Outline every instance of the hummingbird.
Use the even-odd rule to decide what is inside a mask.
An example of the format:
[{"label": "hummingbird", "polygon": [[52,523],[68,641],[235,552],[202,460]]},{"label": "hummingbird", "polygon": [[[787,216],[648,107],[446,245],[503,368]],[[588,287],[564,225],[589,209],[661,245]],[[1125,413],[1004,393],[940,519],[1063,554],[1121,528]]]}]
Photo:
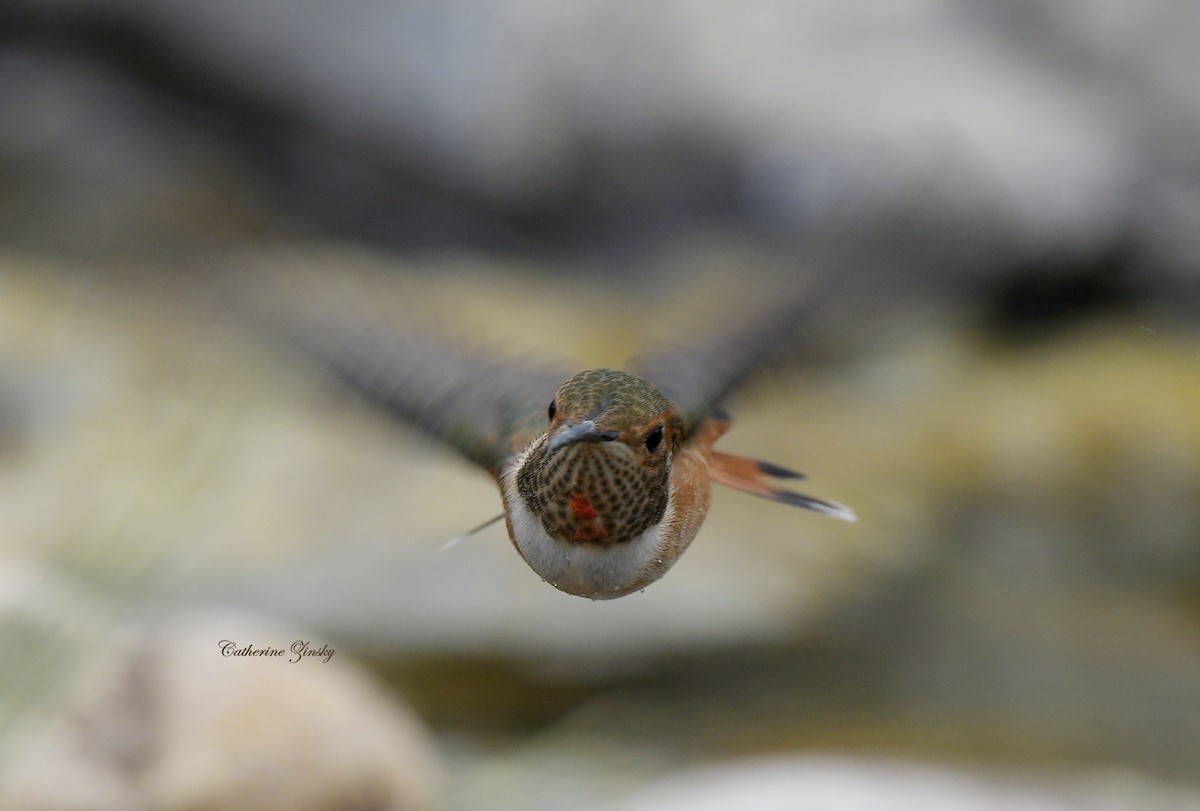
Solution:
[{"label": "hummingbird", "polygon": [[471,532],[503,518],[513,547],[536,574],[560,591],[596,600],[619,598],[659,580],[691,544],[708,513],[713,482],[773,501],[849,521],[857,520],[849,507],[789,490],[783,483],[804,478],[790,468],[714,449],[732,423],[721,402],[785,342],[817,302],[804,298],[705,343],[642,355],[624,369],[594,368],[570,374],[546,365],[472,354],[425,329],[419,329],[360,298],[350,307],[338,298],[346,289],[301,293],[287,280],[273,283],[268,308],[254,306],[255,317],[375,405],[423,430],[486,472],[498,485],[504,513]]}]

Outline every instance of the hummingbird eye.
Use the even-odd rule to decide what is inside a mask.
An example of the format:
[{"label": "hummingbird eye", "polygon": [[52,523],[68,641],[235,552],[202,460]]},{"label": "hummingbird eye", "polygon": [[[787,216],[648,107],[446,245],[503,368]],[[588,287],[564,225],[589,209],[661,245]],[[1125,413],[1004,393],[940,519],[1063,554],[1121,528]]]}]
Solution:
[{"label": "hummingbird eye", "polygon": [[663,426],[660,424],[655,426],[647,436],[645,441],[646,449],[652,453],[656,451],[661,444],[663,437]]},{"label": "hummingbird eye", "polygon": [[548,416],[551,421],[555,418],[556,412],[556,401],[552,400],[549,405],[548,412]]}]

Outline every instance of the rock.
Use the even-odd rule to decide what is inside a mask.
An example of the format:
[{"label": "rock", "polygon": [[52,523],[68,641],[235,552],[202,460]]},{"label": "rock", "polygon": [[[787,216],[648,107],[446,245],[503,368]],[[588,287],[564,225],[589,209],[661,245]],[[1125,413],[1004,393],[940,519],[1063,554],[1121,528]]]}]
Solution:
[{"label": "rock", "polygon": [[[204,3],[99,0],[78,8],[19,1],[31,31],[15,35],[0,160],[30,173],[8,205],[31,245],[103,249],[194,241],[207,226],[215,240],[293,233],[289,213],[318,233],[396,245],[562,244],[651,245],[713,227],[770,234],[779,244],[870,247],[940,282],[1068,261],[1095,262],[1123,247],[1140,288],[1166,286],[1165,302],[1185,288],[1193,298],[1200,182],[1195,168],[1194,13],[1165,2],[1134,4],[1029,3],[994,14],[958,0],[939,0],[898,9],[889,3],[761,3],[753,13],[672,0],[632,11],[592,1],[565,8],[535,0],[505,0],[481,9],[471,2],[345,3],[334,12],[271,0]],[[27,153],[39,155],[40,172],[28,170]],[[56,35],[76,49],[45,47]],[[35,214],[59,200],[53,218]]]},{"label": "rock", "polygon": [[268,194],[208,124],[186,120],[179,103],[94,55],[59,48],[13,45],[0,46],[0,104],[7,112],[0,124],[0,165],[10,178],[0,196],[0,235],[6,246],[90,258],[141,253],[284,232],[288,226]]},{"label": "rock", "polygon": [[[260,0],[249,4],[128,3],[145,29],[172,44],[217,81],[281,104],[335,139],[430,173],[433,183],[515,211],[594,194],[602,222],[631,205],[654,211],[658,194],[675,197],[675,209],[695,208],[697,198],[725,198],[764,221],[812,232],[841,232],[853,222],[901,220],[931,229],[952,223],[997,239],[1005,226],[1017,229],[1022,246],[1042,250],[1093,245],[1115,226],[1139,157],[1137,147],[1117,126],[1123,106],[1099,100],[1089,78],[1076,80],[1048,54],[1019,54],[985,14],[971,19],[949,0],[898,10],[886,4],[763,5],[752,15],[731,8],[702,11],[687,2],[665,2],[630,15],[593,2],[552,11],[539,2],[512,0],[481,10],[468,3],[421,3],[400,8],[368,0],[339,8],[335,27],[322,12],[297,13],[285,4]],[[612,187],[588,187],[589,162],[623,175]],[[708,172],[732,177],[722,188],[689,188],[688,176]],[[658,155],[653,171],[633,172],[644,156]],[[674,161],[691,150],[698,159],[691,165]]]},{"label": "rock", "polygon": [[[402,811],[433,808],[439,794],[440,770],[430,738],[413,714],[340,651],[310,635],[226,612],[173,619],[138,637],[114,666],[97,675],[65,719],[31,735],[9,769],[0,805],[34,811],[65,809],[314,809],[341,807]],[[245,648],[284,651],[279,657],[229,655]],[[309,657],[293,647],[300,640],[322,655]]]},{"label": "rock", "polygon": [[42,725],[59,710],[67,697],[79,693],[90,673],[110,662],[129,637],[114,618],[115,606],[96,599],[69,576],[37,560],[16,555],[10,548],[0,558],[0,648],[6,653],[0,671],[0,772],[7,759],[24,748],[25,730]]},{"label": "rock", "polygon": [[[103,590],[163,599],[228,600],[273,616],[280,614],[365,650],[515,656],[573,666],[567,652],[581,657],[581,670],[622,669],[663,649],[694,650],[730,642],[773,638],[816,616],[860,582],[869,539],[833,522],[729,493],[719,494],[709,530],[671,576],[644,593],[602,608],[544,586],[514,552],[500,524],[450,550],[443,543],[500,511],[499,491],[487,478],[404,427],[335,394],[326,380],[307,377],[286,357],[243,334],[224,336],[145,293],[93,280],[12,274],[1,307],[12,312],[7,331],[13,355],[33,359],[21,390],[46,399],[44,424],[30,429],[28,448],[0,483],[0,506],[23,531],[12,544],[74,570]],[[504,352],[543,351],[544,332],[516,329],[534,321],[561,338],[551,354],[577,355],[585,365],[620,364],[637,350],[638,313],[619,301],[604,302],[603,283],[554,292],[530,273],[492,277],[486,268],[466,264],[423,276],[391,277],[396,307],[418,307],[448,332]],[[363,258],[336,252],[255,257],[252,262],[370,267]],[[755,515],[752,533],[762,539],[760,554],[747,558],[741,551],[739,517]],[[829,554],[829,567],[813,577],[779,562]],[[837,496],[836,465],[810,454],[809,466]],[[738,584],[725,583],[726,571],[741,571]],[[584,301],[596,318],[580,319]],[[893,542],[887,556],[905,556]]]},{"label": "rock", "polygon": [[829,756],[796,756],[719,764],[674,775],[616,805],[613,811],[714,811],[734,808],[754,811],[902,811],[1073,811],[1082,807],[1098,811],[1141,811],[1152,808],[1164,811],[1190,811],[1200,807],[1200,792],[1160,785],[1135,775],[1116,774],[1080,779],[1034,779],[1011,774],[995,775],[944,766],[899,761]]},{"label": "rock", "polygon": [[[0,279],[0,378],[19,417],[19,451],[0,456],[0,528],[5,546],[104,600],[158,612],[177,602],[230,603],[314,629],[365,656],[400,683],[429,717],[476,729],[576,728],[580,737],[627,740],[697,759],[836,745],[907,755],[1122,764],[1177,780],[1196,774],[1200,717],[1194,697],[1200,646],[1194,627],[1200,379],[1195,336],[1149,312],[1076,329],[1020,346],[988,344],[950,319],[911,324],[887,343],[818,370],[784,372],[739,395],[726,447],[806,470],[806,487],[855,506],[862,521],[850,527],[722,490],[695,545],[668,576],[643,593],[602,605],[564,595],[542,584],[515,555],[499,525],[447,551],[442,544],[500,509],[493,484],[412,431],[362,407],[247,334],[222,334],[192,311],[131,283],[10,262]],[[451,256],[398,265],[336,247],[223,257],[225,267],[337,268],[344,286],[367,274],[379,281],[378,306],[408,308],[457,337],[492,350],[544,354],[548,345],[586,365],[620,363],[646,339],[703,330],[734,298],[754,255],[705,251],[711,276],[618,297],[601,277],[564,286],[522,265]],[[575,773],[622,774],[622,763],[561,745]]]}]

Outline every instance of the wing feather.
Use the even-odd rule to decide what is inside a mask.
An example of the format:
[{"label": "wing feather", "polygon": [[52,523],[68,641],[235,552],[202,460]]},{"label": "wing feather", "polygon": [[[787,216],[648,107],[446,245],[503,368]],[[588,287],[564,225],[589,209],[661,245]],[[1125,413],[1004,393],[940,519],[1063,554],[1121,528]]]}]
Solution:
[{"label": "wing feather", "polygon": [[264,328],[295,351],[322,366],[374,404],[411,423],[498,478],[509,458],[545,428],[547,407],[559,385],[569,376],[562,369],[517,358],[499,359],[450,340],[414,310],[413,302],[399,302],[394,295],[373,295],[371,280],[359,276],[300,273],[250,274],[238,280],[229,301],[231,307],[258,328]]},{"label": "wing feather", "polygon": [[852,296],[854,282],[844,277],[833,276],[796,285],[796,289],[772,297],[773,304],[745,313],[733,312],[726,326],[681,346],[640,355],[629,363],[631,369],[659,386],[679,409],[689,434],[709,416],[718,416],[723,403],[732,392],[753,377],[788,359],[828,346],[837,329],[832,327]]}]

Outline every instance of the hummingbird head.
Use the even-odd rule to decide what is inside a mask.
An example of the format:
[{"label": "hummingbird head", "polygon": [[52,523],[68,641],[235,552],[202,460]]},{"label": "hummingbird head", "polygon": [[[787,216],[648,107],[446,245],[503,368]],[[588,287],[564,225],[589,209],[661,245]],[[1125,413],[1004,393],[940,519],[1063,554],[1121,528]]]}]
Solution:
[{"label": "hummingbird head", "polygon": [[669,399],[651,382],[630,373],[605,369],[583,371],[562,384],[548,408],[548,433],[533,445],[516,476],[519,494],[550,536],[562,542],[608,545],[631,540],[661,521],[668,505],[670,465],[682,436],[682,422]]}]

